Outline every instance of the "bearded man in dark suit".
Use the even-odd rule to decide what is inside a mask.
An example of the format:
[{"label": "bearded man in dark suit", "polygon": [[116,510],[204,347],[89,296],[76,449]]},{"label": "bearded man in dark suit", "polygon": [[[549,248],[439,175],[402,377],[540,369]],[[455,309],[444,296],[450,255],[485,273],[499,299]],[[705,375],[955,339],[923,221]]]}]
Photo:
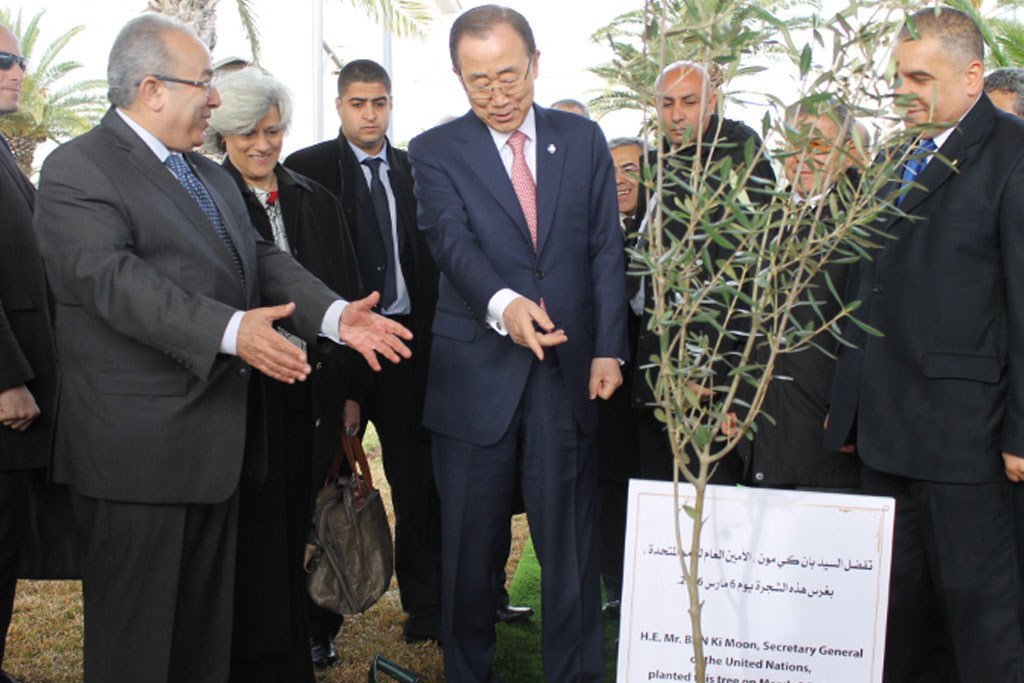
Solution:
[{"label": "bearded man in dark suit", "polygon": [[[362,404],[362,418],[374,423],[381,442],[382,457],[395,511],[395,569],[403,608],[407,615],[402,634],[407,642],[440,639],[440,508],[432,471],[429,433],[421,426],[430,346],[430,330],[436,305],[438,273],[423,236],[417,229],[413,180],[407,154],[393,146],[387,136],[392,108],[391,80],[385,68],[369,59],[349,61],[339,73],[336,107],[343,125],[337,138],[294,152],[284,164],[325,186],[338,197],[351,235],[364,288],[382,292],[379,312],[415,331],[412,361],[390,366],[374,377]],[[331,616],[317,616],[313,633],[316,645],[329,646],[324,637],[338,629],[330,627]]]}]

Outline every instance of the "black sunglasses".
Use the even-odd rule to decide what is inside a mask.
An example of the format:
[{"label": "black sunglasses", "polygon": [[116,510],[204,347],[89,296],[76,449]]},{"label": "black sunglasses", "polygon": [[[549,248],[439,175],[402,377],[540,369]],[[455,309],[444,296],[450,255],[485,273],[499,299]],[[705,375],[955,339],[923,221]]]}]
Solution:
[{"label": "black sunglasses", "polygon": [[27,71],[27,59],[20,55],[16,55],[8,52],[0,51],[0,71],[6,71],[11,69],[15,64],[19,65],[22,71]]}]

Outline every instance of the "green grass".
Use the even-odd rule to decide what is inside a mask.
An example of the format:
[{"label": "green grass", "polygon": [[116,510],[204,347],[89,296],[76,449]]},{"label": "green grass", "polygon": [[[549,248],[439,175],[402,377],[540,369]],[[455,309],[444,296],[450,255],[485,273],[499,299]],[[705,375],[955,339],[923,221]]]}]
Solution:
[{"label": "green grass", "polygon": [[[531,542],[527,541],[520,556],[518,566],[509,590],[511,604],[529,606],[535,610],[536,616],[529,621],[512,624],[498,624],[497,629],[497,640],[495,656],[495,668],[504,683],[536,683],[544,680],[541,651],[541,569]],[[617,652],[615,645],[618,634],[618,620],[604,622],[605,666],[605,679],[614,682]]]}]

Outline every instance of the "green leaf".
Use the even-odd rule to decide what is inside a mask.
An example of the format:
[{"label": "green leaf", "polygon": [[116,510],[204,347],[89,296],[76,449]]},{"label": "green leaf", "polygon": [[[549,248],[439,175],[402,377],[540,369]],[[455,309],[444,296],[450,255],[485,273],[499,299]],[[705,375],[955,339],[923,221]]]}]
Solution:
[{"label": "green leaf", "polygon": [[812,49],[810,44],[805,44],[800,54],[799,69],[801,78],[806,77],[810,70],[813,56]]}]

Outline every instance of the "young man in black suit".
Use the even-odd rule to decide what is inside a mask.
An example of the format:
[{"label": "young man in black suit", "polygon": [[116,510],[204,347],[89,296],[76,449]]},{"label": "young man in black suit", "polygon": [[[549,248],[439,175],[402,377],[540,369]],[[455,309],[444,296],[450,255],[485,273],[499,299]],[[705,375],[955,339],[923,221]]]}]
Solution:
[{"label": "young man in black suit", "polygon": [[[49,462],[56,393],[56,363],[46,280],[32,224],[35,190],[19,169],[6,141],[0,135],[0,211],[4,217],[0,226],[0,310],[0,669],[3,664],[6,637],[12,614],[19,558],[24,542],[22,534],[27,527],[25,497],[31,486],[32,477],[42,477]],[[17,112],[25,65],[17,39],[8,28],[0,26],[0,115]],[[1,670],[0,683],[13,680]]]},{"label": "young man in black suit", "polygon": [[1020,592],[1015,546],[1013,491],[1024,475],[1024,337],[1024,122],[997,110],[984,92],[983,40],[973,20],[957,10],[928,8],[910,16],[894,47],[896,108],[915,137],[903,177],[894,177],[885,193],[899,206],[877,226],[888,234],[871,257],[860,261],[857,317],[885,336],[868,336],[856,325],[847,326],[847,339],[855,348],[845,348],[838,362],[826,442],[831,447],[853,442],[864,464],[863,485],[867,493],[893,496],[897,503],[885,661],[885,681],[1024,681],[1024,653],[1018,611]]},{"label": "young man in black suit", "polygon": [[[437,270],[416,225],[416,204],[407,153],[393,147],[387,137],[392,102],[390,77],[382,66],[370,60],[353,60],[339,74],[336,104],[342,126],[339,137],[298,151],[289,156],[284,164],[325,186],[338,197],[353,240],[364,290],[381,292],[380,312],[414,330],[413,361],[391,367],[374,379],[362,405],[364,421],[373,422],[380,438],[386,475],[391,486],[396,519],[396,571],[403,608],[408,615],[403,630],[406,641],[437,640],[440,634],[440,545],[439,504],[432,470],[429,434],[421,425],[431,327],[437,296]],[[320,641],[334,633],[329,627],[313,634]]]}]

